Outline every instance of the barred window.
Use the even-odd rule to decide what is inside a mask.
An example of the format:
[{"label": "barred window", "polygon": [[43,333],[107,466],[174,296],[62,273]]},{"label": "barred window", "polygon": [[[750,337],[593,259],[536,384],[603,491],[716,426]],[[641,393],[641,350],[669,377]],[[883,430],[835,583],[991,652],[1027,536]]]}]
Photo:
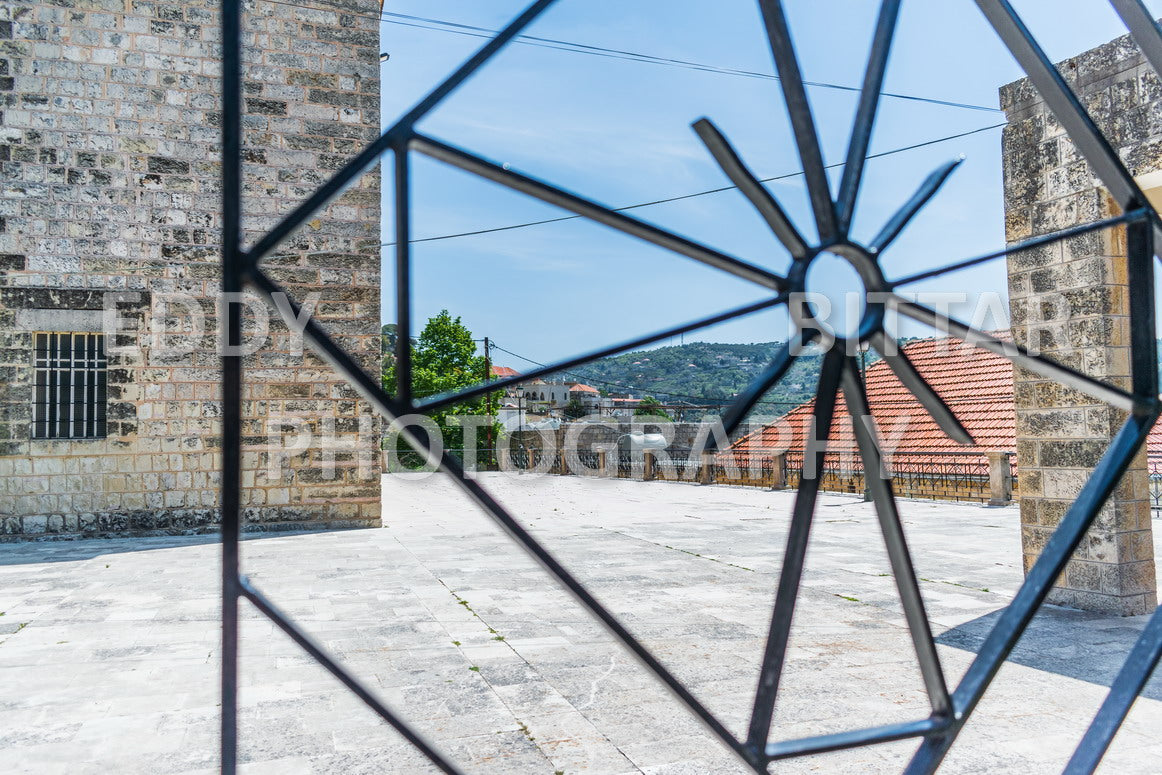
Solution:
[{"label": "barred window", "polygon": [[33,410],[32,437],[38,439],[71,439],[102,438],[106,436],[107,361],[103,334],[90,333],[39,332],[34,334],[35,400]]}]

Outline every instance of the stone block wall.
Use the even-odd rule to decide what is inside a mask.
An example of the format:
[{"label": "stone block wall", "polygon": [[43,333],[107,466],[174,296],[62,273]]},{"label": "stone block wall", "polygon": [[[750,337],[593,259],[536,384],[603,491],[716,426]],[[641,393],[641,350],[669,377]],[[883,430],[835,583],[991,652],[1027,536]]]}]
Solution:
[{"label": "stone block wall", "polygon": [[[219,287],[220,57],[217,4],[211,0],[70,0],[48,3],[14,0],[0,8],[0,475],[0,539],[214,530],[218,517],[220,387],[216,293]],[[245,226],[251,239],[273,224],[379,132],[378,4],[373,0],[313,0],[310,6],[256,0],[245,7]],[[255,299],[247,314],[248,347],[243,466],[245,520],[250,529],[379,525],[377,422],[349,388]],[[377,170],[367,174],[268,260],[269,271],[374,373],[379,357],[380,178]],[[70,331],[105,331],[109,354],[107,438],[61,441],[31,439],[32,333],[48,324]]]},{"label": "stone block wall", "polygon": [[[1129,390],[1130,382],[1130,330],[1125,230],[1113,228],[1010,255],[1008,269],[1014,340],[1065,364]],[[1028,571],[1125,419],[1125,413],[1076,391],[1017,368],[1015,378],[1021,518],[1024,567]],[[1009,119],[1003,138],[1006,238],[1009,244],[1116,214],[1117,208],[1027,79],[1001,88],[1001,104]],[[1049,602],[1128,616],[1152,611],[1157,603],[1148,485],[1144,452],[1127,473],[1051,592]],[[1162,169],[1162,84],[1127,36],[1065,61],[1058,66],[1136,177]]]}]

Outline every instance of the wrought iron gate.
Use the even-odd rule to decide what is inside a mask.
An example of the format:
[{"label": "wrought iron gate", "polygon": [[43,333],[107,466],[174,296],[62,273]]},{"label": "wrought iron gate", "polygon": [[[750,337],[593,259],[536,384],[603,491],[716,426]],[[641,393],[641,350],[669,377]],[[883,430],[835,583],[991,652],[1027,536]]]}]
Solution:
[{"label": "wrought iron gate", "polygon": [[[822,244],[809,244],[712,123],[702,118],[693,127],[727,176],[746,195],[794,259],[786,277],[640,221],[417,132],[414,125],[550,6],[554,0],[537,0],[398,121],[248,250],[241,244],[241,0],[222,0],[223,84],[222,142],[223,290],[227,345],[240,346],[242,305],[235,294],[250,287],[284,315],[300,315],[297,304],[273,303],[282,290],[265,272],[261,262],[288,236],[388,151],[393,151],[398,345],[396,394],[390,396],[312,319],[304,330],[307,341],[387,419],[433,410],[500,388],[784,303],[800,332],[724,414],[723,423],[729,432],[787,371],[799,345],[812,341],[826,350],[815,405],[817,436],[807,448],[747,736],[739,740],[498,502],[448,454],[435,462],[661,681],[688,710],[757,774],[779,759],[914,737],[921,741],[906,773],[934,773],[1160,414],[1154,323],[1153,273],[1154,239],[1162,234],[1162,222],[1094,122],[1006,0],[976,0],[977,5],[1025,71],[1076,146],[1123,210],[1122,215],[1026,241],[1004,250],[901,279],[887,280],[877,258],[938,189],[957,162],[939,167],[868,245],[856,243],[848,235],[901,0],[882,0],[839,191],[833,198],[781,1],[758,0],[794,134]],[[771,725],[819,482],[835,402],[842,391],[852,416],[871,417],[853,350],[856,339],[875,347],[950,437],[969,443],[969,433],[886,335],[883,321],[889,310],[996,353],[1025,368],[1124,409],[1129,416],[959,683],[950,691],[941,668],[889,481],[872,475],[869,484],[930,702],[930,715],[912,722],[770,743]],[[422,154],[756,284],[770,295],[768,299],[484,385],[418,401],[411,393],[410,334],[409,153]],[[1122,224],[1127,228],[1132,342],[1132,389],[1125,391],[970,327],[895,293],[900,286],[1087,232]],[[221,769],[235,773],[237,736],[238,605],[246,598],[445,773],[461,771],[316,644],[243,575],[239,564],[243,356],[228,347],[223,358]],[[1065,771],[1092,772],[1162,653],[1162,608],[1149,621]],[[812,307],[799,298],[810,262],[823,250],[844,257],[857,269],[867,289],[867,307],[856,336],[845,340],[815,319]],[[1140,0],[1109,0],[1152,66],[1162,74],[1162,33]],[[859,450],[869,470],[878,470],[879,446],[872,424],[854,423]],[[411,445],[430,456],[429,441],[403,430]]]}]

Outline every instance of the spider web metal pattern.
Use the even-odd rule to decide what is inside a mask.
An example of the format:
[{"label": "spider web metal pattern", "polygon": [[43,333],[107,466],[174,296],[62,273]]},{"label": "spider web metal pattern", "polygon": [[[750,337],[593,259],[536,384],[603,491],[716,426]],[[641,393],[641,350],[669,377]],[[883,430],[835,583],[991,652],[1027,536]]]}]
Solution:
[{"label": "spider web metal pattern", "polygon": [[[815,405],[815,433],[807,447],[746,738],[737,738],[496,500],[448,454],[433,460],[519,545],[601,622],[707,729],[756,773],[765,773],[775,760],[908,738],[922,741],[904,772],[914,775],[934,772],[1148,434],[1160,411],[1154,338],[1153,255],[1162,222],[1132,177],[1007,0],[976,0],[976,4],[1028,75],[1070,137],[1123,210],[1122,215],[1019,243],[1000,251],[893,281],[884,277],[877,260],[959,164],[956,160],[937,168],[869,243],[858,244],[848,237],[901,0],[882,0],[838,193],[832,194],[786,17],[780,0],[758,0],[804,173],[821,244],[811,246],[709,118],[692,126],[726,175],[749,200],[793,258],[786,277],[656,227],[418,132],[415,124],[555,2],[537,0],[248,250],[241,243],[241,0],[223,0],[223,283],[227,344],[239,345],[241,305],[232,295],[250,287],[286,317],[300,312],[267,274],[260,263],[294,231],[389,151],[393,152],[398,345],[396,394],[390,395],[312,319],[303,331],[309,343],[388,421],[413,412],[430,411],[504,387],[785,303],[799,331],[724,414],[723,425],[731,431],[789,368],[799,347],[812,342],[826,350]],[[1128,417],[958,685],[950,691],[942,671],[889,479],[872,475],[868,481],[930,704],[931,714],[915,721],[771,743],[771,725],[817,494],[834,408],[841,392],[853,417],[858,446],[869,472],[879,470],[880,450],[860,373],[850,352],[855,342],[876,348],[949,437],[966,444],[973,440],[955,415],[892,342],[883,325],[887,312],[904,316],[1008,358],[1013,363],[1123,409]],[[411,393],[410,338],[409,153],[417,152],[755,284],[770,294],[768,299],[459,392],[416,400]],[[975,329],[897,294],[898,287],[1082,233],[1123,224],[1127,230],[1130,290],[1132,380],[1128,392]],[[223,620],[221,769],[232,775],[237,765],[238,600],[246,598],[446,774],[461,771],[318,645],[242,574],[239,561],[242,356],[223,356],[222,597]],[[1162,653],[1162,615],[1159,608],[1141,635],[1065,771],[1092,773]],[[846,340],[828,329],[801,298],[810,261],[824,251],[841,256],[856,267],[868,291],[857,334]],[[1152,66],[1162,73],[1162,33],[1140,0],[1109,0]],[[433,457],[428,440],[402,430],[415,448]]]}]

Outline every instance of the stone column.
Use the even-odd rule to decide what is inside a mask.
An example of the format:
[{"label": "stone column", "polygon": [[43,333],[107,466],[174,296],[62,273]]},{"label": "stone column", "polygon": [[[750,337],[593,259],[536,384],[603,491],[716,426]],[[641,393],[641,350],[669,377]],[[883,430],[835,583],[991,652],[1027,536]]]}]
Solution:
[{"label": "stone column", "polygon": [[1002,506],[1009,505],[1012,501],[1012,479],[1010,453],[993,451],[986,453],[989,469],[989,481],[990,493],[989,506]]},{"label": "stone column", "polygon": [[[1009,256],[1008,269],[1013,338],[1019,343],[1092,376],[1129,389],[1130,337],[1125,231],[1121,228],[1092,233]],[[1018,368],[1015,372],[1017,451],[1024,567],[1027,573],[1125,419],[1125,412]],[[1003,135],[1006,238],[1009,244],[1114,214],[1117,209],[1027,80],[1001,88],[1001,102],[1010,122]],[[1135,459],[1047,598],[1051,603],[1122,615],[1152,612],[1157,601],[1145,454]],[[1137,175],[1158,169],[1158,152],[1146,153],[1154,125],[1144,121],[1149,109],[1160,107],[1160,84],[1126,40],[1118,40],[1063,63],[1060,67],[1116,148],[1129,160],[1149,167],[1131,170]]]},{"label": "stone column", "polygon": [[772,467],[771,490],[781,490],[786,489],[785,474],[785,453],[780,452],[772,458]]},{"label": "stone column", "polygon": [[698,472],[698,483],[705,485],[714,484],[714,453],[703,451],[700,456]]}]

